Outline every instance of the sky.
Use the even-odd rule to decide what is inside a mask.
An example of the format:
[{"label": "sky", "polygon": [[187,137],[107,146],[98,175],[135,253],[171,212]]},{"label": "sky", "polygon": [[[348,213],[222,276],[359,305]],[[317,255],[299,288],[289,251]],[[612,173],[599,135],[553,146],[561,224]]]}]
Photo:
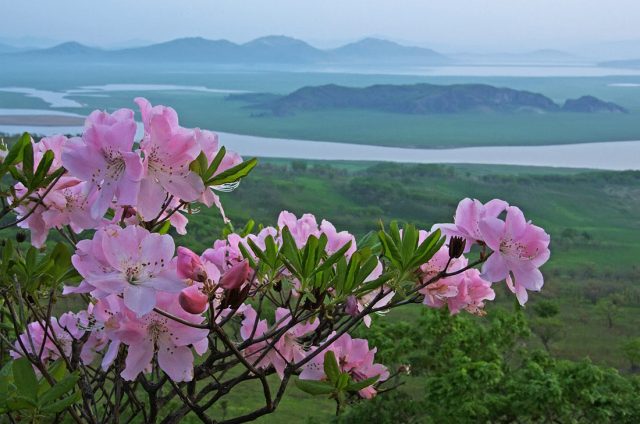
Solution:
[{"label": "sky", "polygon": [[305,40],[318,47],[331,47],[369,36],[376,36],[407,43],[453,51],[517,51],[542,48],[582,48],[586,46],[611,42],[640,40],[640,0],[322,0],[107,0],[0,0],[0,36],[3,40],[27,37],[61,42],[73,40],[92,45],[110,47],[129,44],[132,40],[158,42],[186,36],[199,36],[212,39],[225,38],[239,43],[269,34],[288,35]]}]

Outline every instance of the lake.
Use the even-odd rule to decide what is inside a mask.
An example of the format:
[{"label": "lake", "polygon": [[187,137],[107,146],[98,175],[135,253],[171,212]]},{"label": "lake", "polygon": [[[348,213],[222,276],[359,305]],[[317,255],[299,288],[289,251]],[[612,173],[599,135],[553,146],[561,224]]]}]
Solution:
[{"label": "lake", "polygon": [[[401,148],[330,142],[260,137],[219,132],[220,143],[244,156],[321,160],[372,161],[415,163],[464,163],[583,168],[610,170],[640,170],[640,141],[628,141],[540,146],[503,146],[444,149],[429,149]],[[25,131],[40,135],[65,134],[79,134],[83,127],[76,126],[68,127],[44,126],[0,125],[0,133],[11,134],[18,134]],[[138,138],[142,135],[141,127],[138,129]]]}]

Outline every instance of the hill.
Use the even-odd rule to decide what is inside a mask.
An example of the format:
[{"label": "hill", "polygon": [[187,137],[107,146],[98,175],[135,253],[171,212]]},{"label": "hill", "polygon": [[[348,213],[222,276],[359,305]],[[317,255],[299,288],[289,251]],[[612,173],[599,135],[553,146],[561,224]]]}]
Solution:
[{"label": "hill", "polygon": [[426,48],[408,46],[404,46],[397,43],[386,40],[374,38],[364,38],[366,39],[351,43],[330,51],[330,57],[332,61],[345,63],[360,64],[376,62],[377,63],[388,63],[396,64],[410,63],[415,65],[426,64],[445,64],[451,62],[447,57],[433,50]]},{"label": "hill", "polygon": [[272,115],[285,116],[301,111],[336,109],[363,109],[406,114],[442,114],[476,112],[562,112],[581,112],[585,113],[608,112],[627,113],[626,109],[613,103],[603,101],[592,96],[584,96],[578,99],[569,99],[562,106],[542,94],[482,84],[437,85],[422,83],[410,85],[375,85],[362,88],[341,86],[333,84],[311,87],[304,87],[285,96],[255,103],[256,96],[232,95],[228,99],[254,102],[253,107],[268,110]]},{"label": "hill", "polygon": [[8,59],[17,60],[83,61],[134,62],[146,62],[179,63],[183,62],[223,64],[339,64],[384,64],[391,61],[395,64],[443,64],[449,61],[446,57],[432,50],[424,48],[405,46],[385,40],[369,38],[331,50],[323,50],[316,48],[301,40],[281,35],[273,35],[256,39],[243,44],[238,44],[224,39],[212,40],[199,37],[181,38],[165,42],[138,47],[106,50],[89,47],[76,42],[67,42],[53,47],[19,52],[0,46],[0,54]]}]

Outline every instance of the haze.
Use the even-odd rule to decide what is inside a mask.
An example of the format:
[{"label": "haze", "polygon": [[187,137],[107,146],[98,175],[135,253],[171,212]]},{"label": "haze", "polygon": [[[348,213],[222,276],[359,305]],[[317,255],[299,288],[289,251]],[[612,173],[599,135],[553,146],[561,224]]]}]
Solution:
[{"label": "haze", "polygon": [[451,51],[521,51],[527,49],[550,48],[565,49],[580,53],[610,50],[613,41],[618,46],[635,47],[633,40],[640,40],[640,3],[633,0],[606,2],[599,0],[446,0],[434,1],[412,0],[383,1],[377,0],[333,0],[313,1],[291,0],[225,0],[221,1],[191,0],[182,2],[143,0],[132,1],[116,0],[106,2],[63,0],[37,0],[14,2],[4,0],[0,10],[3,20],[0,37],[4,41],[24,42],[26,37],[34,43],[52,43],[73,40],[92,45],[112,47],[161,41],[188,36],[199,36],[212,39],[225,38],[238,43],[269,34],[284,34],[302,39],[320,47],[330,47],[367,36],[375,36]]}]

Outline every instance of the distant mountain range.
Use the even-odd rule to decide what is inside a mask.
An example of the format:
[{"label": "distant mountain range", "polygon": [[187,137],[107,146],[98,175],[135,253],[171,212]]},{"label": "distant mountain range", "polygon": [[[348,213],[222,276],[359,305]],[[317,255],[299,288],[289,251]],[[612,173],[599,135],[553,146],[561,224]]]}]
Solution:
[{"label": "distant mountain range", "polygon": [[592,96],[584,96],[577,99],[569,99],[562,106],[542,94],[482,84],[435,85],[422,83],[411,85],[375,85],[363,88],[339,86],[334,84],[302,88],[284,96],[268,94],[242,94],[228,96],[229,100],[243,101],[249,103],[251,108],[262,110],[264,115],[287,116],[297,112],[333,109],[363,109],[406,114],[440,114],[473,112],[576,112],[587,113],[604,112],[627,113],[626,109],[614,103],[604,101]]},{"label": "distant mountain range", "polygon": [[109,50],[86,46],[76,42],[69,42],[46,48],[15,52],[0,49],[0,55],[15,60],[33,61],[50,60],[69,61],[138,62],[182,62],[228,64],[270,63],[277,64],[388,64],[409,63],[419,65],[436,65],[452,63],[451,59],[428,48],[406,46],[382,39],[368,38],[333,49],[324,50],[316,48],[301,40],[284,36],[267,36],[242,44],[238,44],[225,40],[210,40],[198,37],[176,39],[171,41],[139,47]]}]

